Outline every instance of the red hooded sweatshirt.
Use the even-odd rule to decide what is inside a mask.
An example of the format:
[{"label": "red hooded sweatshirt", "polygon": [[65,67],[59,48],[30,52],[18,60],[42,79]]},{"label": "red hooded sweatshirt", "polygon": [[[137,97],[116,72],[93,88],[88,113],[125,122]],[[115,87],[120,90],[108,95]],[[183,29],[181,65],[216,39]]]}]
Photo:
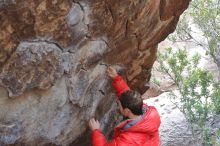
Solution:
[{"label": "red hooded sweatshirt", "polygon": [[[97,129],[92,131],[92,145],[95,146],[159,146],[160,144],[159,134],[158,130],[160,125],[160,117],[155,107],[151,106],[144,105],[143,109],[147,109],[148,110],[144,110],[144,113],[141,119],[131,127],[124,129],[123,127],[133,120],[127,120],[118,125],[115,129],[113,138],[112,140],[108,142],[105,137],[100,130]],[[121,76],[118,76],[113,79],[113,83],[112,84],[114,88],[116,91],[117,96],[120,96],[124,92],[130,89],[126,83]]]}]

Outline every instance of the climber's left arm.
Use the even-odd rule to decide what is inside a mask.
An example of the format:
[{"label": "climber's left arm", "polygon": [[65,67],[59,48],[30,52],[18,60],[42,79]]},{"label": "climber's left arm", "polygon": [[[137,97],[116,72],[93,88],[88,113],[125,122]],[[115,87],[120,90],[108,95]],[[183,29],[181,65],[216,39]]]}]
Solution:
[{"label": "climber's left arm", "polygon": [[116,146],[114,140],[113,140],[109,142],[108,143],[105,137],[101,131],[100,129],[100,125],[99,122],[94,119],[90,119],[89,124],[89,126],[92,131],[91,142],[92,140],[92,146]]}]

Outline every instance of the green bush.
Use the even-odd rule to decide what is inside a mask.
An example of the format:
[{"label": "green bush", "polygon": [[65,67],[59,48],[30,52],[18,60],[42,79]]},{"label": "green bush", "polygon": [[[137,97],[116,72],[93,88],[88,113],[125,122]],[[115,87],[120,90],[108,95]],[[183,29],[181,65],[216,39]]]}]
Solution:
[{"label": "green bush", "polygon": [[[189,7],[185,13],[181,17],[177,27],[175,33],[169,36],[169,39],[174,42],[190,42],[202,47],[206,52],[207,55],[211,56],[211,57],[218,67],[219,74],[220,76],[220,1],[218,0],[192,0]],[[197,37],[195,35],[196,33]]]},{"label": "green bush", "polygon": [[217,136],[214,133],[214,136],[211,135],[209,127],[207,125],[207,119],[209,114],[218,114],[220,111],[220,84],[214,81],[212,75],[209,71],[199,68],[200,55],[196,54],[190,57],[186,49],[179,49],[175,52],[172,48],[168,48],[164,54],[158,52],[158,61],[160,65],[159,70],[169,75],[171,79],[175,82],[180,94],[181,95],[176,95],[173,91],[171,96],[175,98],[180,98],[181,104],[177,105],[179,109],[183,112],[186,118],[191,125],[192,132],[196,140],[195,131],[199,131],[202,135],[204,145],[208,146],[212,146],[212,138]]},{"label": "green bush", "polygon": [[[193,134],[199,128],[200,132],[203,137],[204,145],[207,146],[211,145],[220,146],[220,130],[213,134],[207,125],[207,119],[209,114],[220,114],[220,78],[218,80],[214,80],[210,72],[202,69],[198,67],[199,61],[201,57],[197,54],[191,57],[188,57],[189,55],[185,49],[180,49],[176,51],[173,51],[172,48],[168,48],[164,54],[158,53],[160,66],[161,64],[160,70],[168,74],[173,80],[176,84],[179,90],[180,94],[181,106],[178,108],[183,112],[187,119],[191,123],[191,127]],[[173,43],[178,42],[189,42],[201,47],[205,50],[207,57],[216,64],[219,75],[220,76],[220,0],[192,0],[190,5],[188,9],[184,13],[181,17],[175,32],[168,37]],[[178,96],[173,93],[172,95],[175,99]],[[194,136],[196,137],[196,133]]]}]

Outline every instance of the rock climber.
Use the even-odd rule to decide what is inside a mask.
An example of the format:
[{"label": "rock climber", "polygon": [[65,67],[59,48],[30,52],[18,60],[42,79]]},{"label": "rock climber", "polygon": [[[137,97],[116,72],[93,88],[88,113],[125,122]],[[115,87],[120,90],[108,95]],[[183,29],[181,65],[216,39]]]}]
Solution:
[{"label": "rock climber", "polygon": [[114,132],[113,139],[108,142],[105,137],[102,133],[100,129],[100,123],[96,120],[94,118],[89,120],[89,126],[92,131],[92,145],[95,146],[159,146],[160,144],[159,134],[158,130],[160,125],[160,117],[158,112],[155,107],[144,104],[140,94],[138,92],[131,90],[123,79],[117,72],[114,68],[110,66],[107,70],[107,74],[112,78],[112,85],[115,90],[118,97],[119,102],[119,107],[120,113],[124,116],[128,118],[128,119],[124,121],[116,127]]}]

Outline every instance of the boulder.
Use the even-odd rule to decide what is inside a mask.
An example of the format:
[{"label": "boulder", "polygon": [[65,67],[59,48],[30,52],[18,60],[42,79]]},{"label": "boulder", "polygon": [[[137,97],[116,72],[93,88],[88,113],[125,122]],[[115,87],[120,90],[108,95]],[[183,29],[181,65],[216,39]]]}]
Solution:
[{"label": "boulder", "polygon": [[165,39],[168,35],[174,31],[180,15],[187,7],[190,0],[76,0],[0,0],[0,105],[0,145],[21,146],[71,146],[90,145],[89,135],[90,135],[87,124],[90,118],[94,117],[100,120],[103,131],[107,137],[111,137],[113,127],[120,121],[117,111],[117,107],[115,101],[116,97],[111,87],[111,80],[106,74],[106,67],[113,64],[122,70],[122,74],[126,79],[131,88],[143,93],[149,88],[146,84],[150,79],[151,75],[151,69],[156,58],[156,50],[158,43]]}]

